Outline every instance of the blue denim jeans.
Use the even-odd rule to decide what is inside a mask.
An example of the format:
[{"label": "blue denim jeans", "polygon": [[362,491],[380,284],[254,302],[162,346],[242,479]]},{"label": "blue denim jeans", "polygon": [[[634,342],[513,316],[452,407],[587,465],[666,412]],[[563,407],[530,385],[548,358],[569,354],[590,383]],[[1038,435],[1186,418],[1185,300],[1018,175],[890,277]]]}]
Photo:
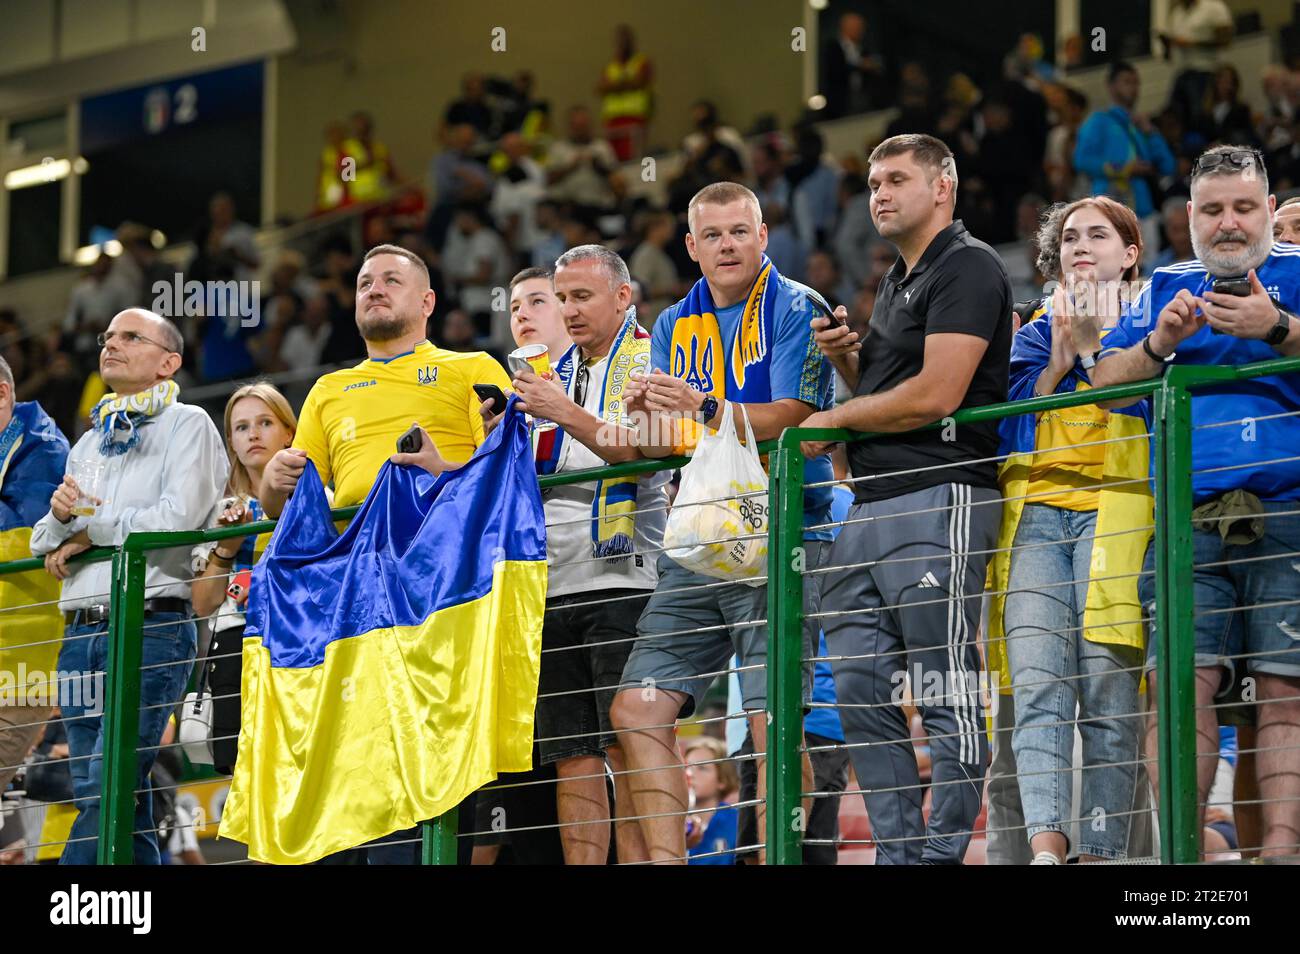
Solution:
[{"label": "blue denim jeans", "polygon": [[1080,853],[1107,858],[1126,858],[1135,795],[1139,732],[1138,699],[1140,652],[1134,648],[1088,641],[1081,636],[1097,513],[1067,510],[1048,505],[1027,504],[1014,541],[1004,619],[1016,717],[1012,739],[1028,838],[1048,830],[1067,835],[1073,813],[1071,777],[1077,715],[1082,745],[1082,804],[1077,807],[1080,820]]},{"label": "blue denim jeans", "polygon": [[[145,616],[142,650],[141,709],[139,716],[137,794],[134,824],[134,859],[136,864],[160,864],[160,855],[154,825],[149,777],[168,718],[181,699],[196,655],[196,629],[193,621],[178,613],[150,613]],[[96,864],[100,816],[104,703],[101,680],[95,696],[82,695],[79,704],[63,705],[62,713],[66,724],[74,795],[79,809],[59,864]],[[83,686],[106,670],[108,644],[107,623],[67,627],[58,667],[62,672],[81,673]],[[99,703],[92,708],[84,704],[95,699]]]}]

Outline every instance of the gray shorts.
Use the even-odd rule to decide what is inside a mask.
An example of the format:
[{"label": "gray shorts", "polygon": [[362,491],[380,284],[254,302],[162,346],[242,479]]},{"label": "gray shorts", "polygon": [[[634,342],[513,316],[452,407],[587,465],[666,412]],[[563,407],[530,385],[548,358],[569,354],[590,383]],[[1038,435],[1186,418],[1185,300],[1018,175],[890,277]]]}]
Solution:
[{"label": "gray shorts", "polygon": [[[715,679],[726,672],[732,654],[738,656],[742,706],[747,712],[764,710],[767,702],[767,587],[725,582],[686,569],[666,555],[659,557],[657,586],[637,624],[638,637],[624,671],[621,689],[654,688],[680,692],[688,697],[679,715],[683,718],[690,716]],[[804,618],[819,611],[820,574],[804,577]],[[820,567],[828,544],[820,541],[804,541],[809,569]],[[815,620],[804,625],[804,658],[810,657],[818,629]],[[811,698],[811,665],[805,665],[804,700]]]}]

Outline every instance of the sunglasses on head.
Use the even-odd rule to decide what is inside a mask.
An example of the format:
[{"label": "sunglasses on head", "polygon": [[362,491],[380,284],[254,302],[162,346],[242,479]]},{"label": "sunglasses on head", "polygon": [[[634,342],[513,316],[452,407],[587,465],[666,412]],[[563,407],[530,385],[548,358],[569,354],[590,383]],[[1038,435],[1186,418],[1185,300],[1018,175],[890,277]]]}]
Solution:
[{"label": "sunglasses on head", "polygon": [[1264,168],[1263,155],[1258,149],[1243,149],[1219,153],[1201,155],[1197,160],[1192,171],[1193,176],[1213,170],[1226,164],[1239,169],[1257,168],[1261,170]]}]

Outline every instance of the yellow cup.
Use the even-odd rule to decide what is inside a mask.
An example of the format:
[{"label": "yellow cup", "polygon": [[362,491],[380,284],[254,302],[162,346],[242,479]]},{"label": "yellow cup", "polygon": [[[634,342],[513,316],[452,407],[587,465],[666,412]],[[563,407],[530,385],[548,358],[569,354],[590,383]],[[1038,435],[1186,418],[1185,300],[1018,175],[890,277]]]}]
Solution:
[{"label": "yellow cup", "polygon": [[527,366],[540,377],[548,377],[551,372],[548,347],[540,342],[523,346],[510,353],[508,357],[509,365],[512,372],[516,372]]}]

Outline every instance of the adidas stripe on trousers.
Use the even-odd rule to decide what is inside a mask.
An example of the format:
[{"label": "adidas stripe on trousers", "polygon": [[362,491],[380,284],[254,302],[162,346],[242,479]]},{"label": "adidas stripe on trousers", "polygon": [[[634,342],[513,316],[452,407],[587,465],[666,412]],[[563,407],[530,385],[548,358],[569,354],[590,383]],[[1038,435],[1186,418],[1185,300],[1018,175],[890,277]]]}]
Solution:
[{"label": "adidas stripe on trousers", "polygon": [[[880,864],[956,864],[962,862],[979,811],[988,752],[978,641],[981,601],[987,567],[1001,518],[1000,494],[996,490],[949,483],[883,500],[853,505],[831,549],[822,590],[823,627],[833,670],[841,718],[857,779],[865,799]],[[903,701],[908,688],[921,715],[932,764],[930,815],[927,827],[921,811],[924,795]]]}]

